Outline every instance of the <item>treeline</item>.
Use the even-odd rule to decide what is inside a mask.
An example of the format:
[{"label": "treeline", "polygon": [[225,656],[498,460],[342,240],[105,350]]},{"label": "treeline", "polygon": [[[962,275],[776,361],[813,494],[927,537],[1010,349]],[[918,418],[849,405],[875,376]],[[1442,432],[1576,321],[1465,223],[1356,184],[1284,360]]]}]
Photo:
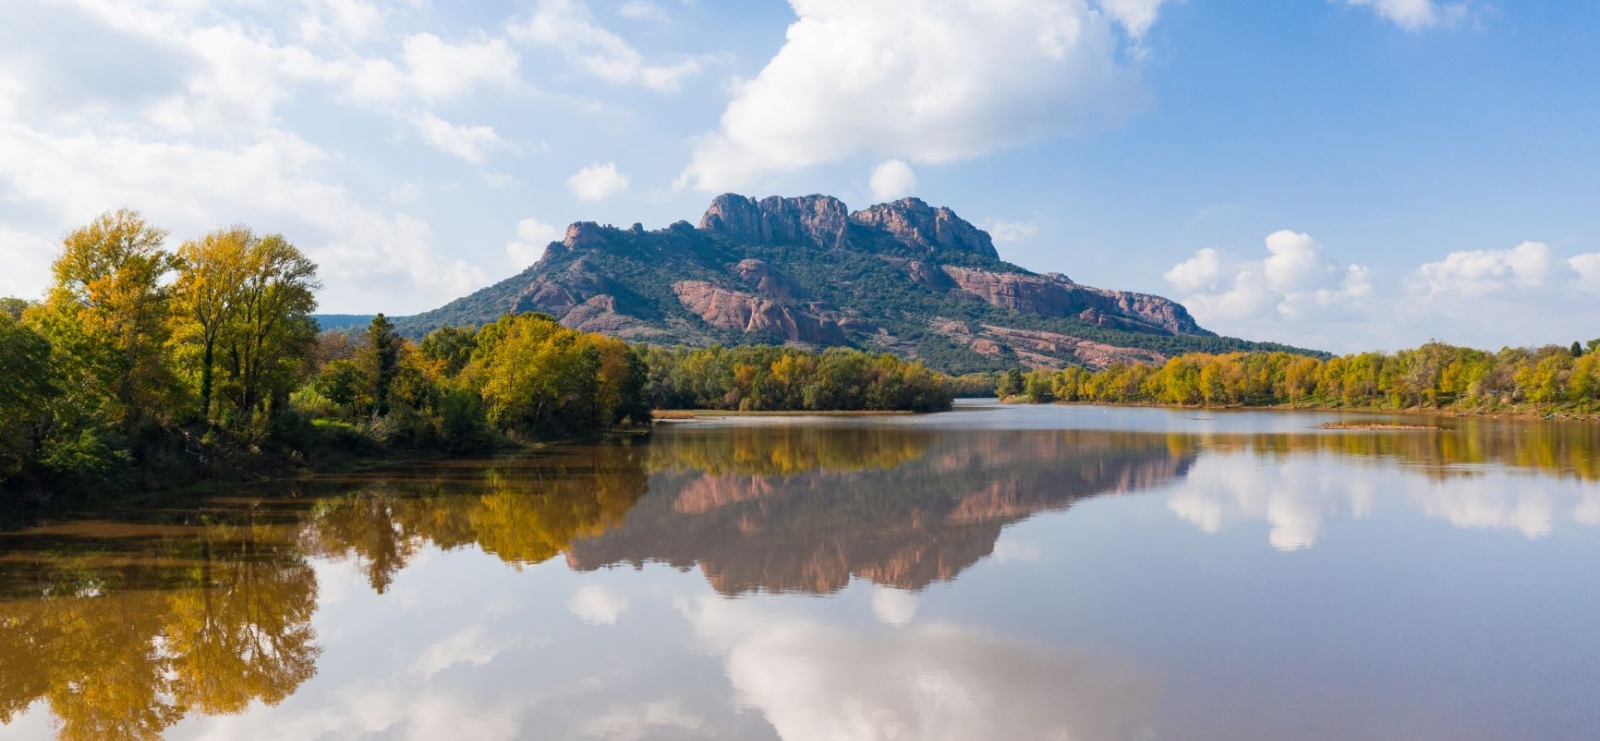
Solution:
[{"label": "treeline", "polygon": [[701,349],[647,348],[643,353],[649,376],[644,392],[655,409],[703,409],[741,411],[866,411],[883,410],[932,411],[949,409],[954,397],[949,378],[916,362],[909,362],[889,354],[871,354],[844,348],[831,348],[819,354],[785,347],[766,346],[716,347]]},{"label": "treeline", "polygon": [[0,304],[0,485],[46,491],[169,486],[207,477],[229,478],[294,468],[327,456],[405,447],[460,450],[513,441],[576,435],[649,421],[649,408],[642,394],[646,374],[639,353],[619,340],[565,329],[545,315],[510,316],[480,329],[442,329],[419,344],[402,339],[381,315],[364,334],[321,333],[313,318],[318,266],[280,235],[259,235],[244,227],[227,227],[183,243],[175,253],[162,248],[168,234],[127,210],[106,214],[65,237],[49,291],[41,303],[9,299]]},{"label": "treeline", "polygon": [[1074,366],[1061,370],[1008,371],[1000,376],[995,392],[1001,397],[1038,403],[1057,401],[1188,406],[1301,406],[1388,409],[1443,409],[1496,411],[1532,410],[1589,413],[1600,409],[1600,343],[1600,339],[1567,347],[1509,348],[1493,353],[1435,342],[1394,353],[1369,352],[1325,359],[1284,353],[1189,354],[1173,358],[1163,365],[1116,364],[1097,372]]},{"label": "treeline", "polygon": [[618,339],[566,329],[546,314],[512,315],[483,326],[438,328],[419,343],[403,338],[382,314],[364,330],[320,331],[315,319],[318,266],[279,234],[260,235],[243,226],[224,227],[167,251],[166,234],[130,210],[107,213],[66,236],[43,302],[0,298],[0,487],[47,491],[169,487],[205,478],[241,478],[397,449],[461,452],[530,441],[568,438],[648,424],[652,407],[746,410],[936,410],[951,406],[948,379],[918,364],[849,350],[815,353],[772,347],[667,350],[635,348]]}]

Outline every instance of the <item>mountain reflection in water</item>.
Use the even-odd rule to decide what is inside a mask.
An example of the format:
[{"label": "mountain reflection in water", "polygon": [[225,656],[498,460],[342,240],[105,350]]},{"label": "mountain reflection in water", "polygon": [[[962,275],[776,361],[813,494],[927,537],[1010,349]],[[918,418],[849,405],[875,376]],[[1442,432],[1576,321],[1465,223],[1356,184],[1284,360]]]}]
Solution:
[{"label": "mountain reflection in water", "polygon": [[[674,607],[692,629],[694,649],[719,658],[733,694],[785,740],[938,736],[952,738],[1149,738],[1161,688],[1152,671],[1120,658],[1038,645],[983,628],[950,623],[916,624],[918,592],[954,580],[995,553],[1006,527],[1095,498],[1159,491],[1167,512],[1209,534],[1259,520],[1277,551],[1305,550],[1319,543],[1334,519],[1363,517],[1389,503],[1456,527],[1509,529],[1529,538],[1545,538],[1564,524],[1600,525],[1600,440],[1594,427],[1464,420],[1445,431],[1396,434],[990,428],[889,423],[687,425],[663,430],[648,441],[561,447],[515,458],[419,464],[310,481],[257,486],[152,511],[63,514],[0,537],[0,727],[47,710],[59,739],[155,739],[187,719],[245,713],[284,702],[315,677],[322,652],[342,639],[318,635],[319,569],[351,563],[372,595],[388,595],[405,569],[435,554],[481,551],[517,573],[560,557],[575,579],[593,579],[612,566],[658,563],[699,572],[712,592]],[[749,599],[838,595],[857,581],[872,584],[876,629],[765,614]],[[567,607],[593,625],[614,626],[627,604],[593,583],[576,591]],[[691,737],[704,730],[674,705],[656,705],[655,718]]]}]

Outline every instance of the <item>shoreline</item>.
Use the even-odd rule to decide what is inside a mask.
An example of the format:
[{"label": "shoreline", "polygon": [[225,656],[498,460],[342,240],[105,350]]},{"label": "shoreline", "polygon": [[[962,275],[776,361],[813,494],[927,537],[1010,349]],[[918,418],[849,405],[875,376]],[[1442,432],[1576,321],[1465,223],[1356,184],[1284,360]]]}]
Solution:
[{"label": "shoreline", "polygon": [[1497,411],[1442,409],[1415,407],[1401,409],[1370,407],[1347,407],[1316,405],[1262,405],[1194,406],[1140,403],[1089,401],[1057,401],[1040,404],[1013,400],[1014,396],[997,403],[1009,406],[1090,406],[1158,409],[1177,411],[1237,412],[1263,411],[1365,414],[1426,418],[1515,420],[1584,423],[1600,423],[1600,412],[1583,414],[1564,411],[1504,410]]}]

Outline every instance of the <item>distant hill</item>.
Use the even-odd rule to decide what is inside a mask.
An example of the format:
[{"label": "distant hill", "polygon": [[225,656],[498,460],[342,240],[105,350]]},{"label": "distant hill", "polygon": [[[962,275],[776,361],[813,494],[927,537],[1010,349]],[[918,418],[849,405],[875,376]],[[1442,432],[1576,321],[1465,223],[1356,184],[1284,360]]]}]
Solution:
[{"label": "distant hill", "polygon": [[697,227],[683,221],[658,231],[577,223],[537,263],[513,277],[430,312],[395,320],[400,331],[415,337],[442,326],[482,324],[511,312],[548,312],[567,326],[661,346],[772,343],[817,347],[844,346],[887,351],[955,373],[1023,366],[1058,368],[1071,363],[1101,368],[1114,362],[1159,361],[1182,352],[1278,349],[1283,347],[1217,336],[1197,325],[1183,305],[1158,296],[1088,287],[1059,274],[1036,274],[1001,260],[989,235],[951,212],[911,198],[850,213],[839,199],[826,196],[762,199],[726,194],[715,199]]},{"label": "distant hill", "polygon": [[312,315],[323,331],[352,329],[357,328],[364,328],[368,326],[375,315],[325,314]]}]

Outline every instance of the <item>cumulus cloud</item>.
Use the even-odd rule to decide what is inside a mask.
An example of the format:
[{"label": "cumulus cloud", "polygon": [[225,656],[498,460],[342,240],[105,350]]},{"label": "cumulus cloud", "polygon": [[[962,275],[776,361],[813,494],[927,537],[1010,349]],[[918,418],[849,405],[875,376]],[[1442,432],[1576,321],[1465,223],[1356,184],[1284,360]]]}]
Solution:
[{"label": "cumulus cloud", "polygon": [[626,597],[616,594],[596,585],[591,585],[579,589],[567,602],[568,609],[581,620],[593,624],[613,625],[628,608],[630,603]]},{"label": "cumulus cloud", "polygon": [[1363,299],[1372,293],[1370,273],[1366,267],[1359,265],[1338,266],[1323,257],[1323,246],[1308,234],[1284,230],[1269,235],[1265,241],[1268,254],[1264,259],[1231,266],[1231,277],[1225,274],[1221,255],[1214,249],[1203,249],[1165,273],[1164,278],[1180,292],[1200,321],[1258,319],[1270,313],[1285,318],[1296,318],[1309,311],[1332,311]]},{"label": "cumulus cloud", "polygon": [[[1422,265],[1415,274],[1428,292],[1478,295],[1516,288],[1538,288],[1545,284],[1557,267],[1549,246],[1538,242],[1524,242],[1514,248],[1505,250],[1482,250],[1453,252],[1443,260]],[[1587,264],[1585,259],[1595,255],[1574,257],[1581,264]]]},{"label": "cumulus cloud", "polygon": [[1416,32],[1442,25],[1452,25],[1465,19],[1469,11],[1466,3],[1442,3],[1435,0],[1342,0],[1346,5],[1369,8],[1383,18],[1410,32]]},{"label": "cumulus cloud", "polygon": [[632,178],[619,172],[617,166],[613,163],[601,164],[597,163],[582,169],[568,179],[566,184],[569,191],[581,200],[591,202],[600,201],[628,189]]},{"label": "cumulus cloud", "polygon": [[448,668],[458,665],[483,666],[494,660],[506,647],[489,641],[482,626],[472,625],[427,647],[413,663],[409,671],[412,676],[427,679]]},{"label": "cumulus cloud", "polygon": [[1593,331],[1593,295],[1600,290],[1600,252],[1561,258],[1545,243],[1528,241],[1511,248],[1456,251],[1437,261],[1422,263],[1382,290],[1367,265],[1338,263],[1325,257],[1326,248],[1306,234],[1283,230],[1268,237],[1266,258],[1232,263],[1218,250],[1204,249],[1165,272],[1165,278],[1202,324],[1224,333],[1344,351],[1413,346],[1431,338],[1491,348],[1512,344],[1568,342],[1567,337],[1590,337]]},{"label": "cumulus cloud", "polygon": [[968,159],[1041,138],[1118,125],[1141,107],[1146,96],[1135,72],[1121,58],[1122,44],[1107,17],[1078,0],[1019,0],[999,4],[983,0],[942,0],[910,4],[888,0],[792,0],[797,19],[789,28],[786,43],[756,78],[738,84],[717,131],[698,139],[692,161],[677,184],[705,191],[736,190],[762,176],[865,155],[924,164]]},{"label": "cumulus cloud", "polygon": [[560,240],[562,236],[561,230],[556,227],[539,222],[535,219],[530,218],[519,221],[516,231],[516,239],[507,243],[506,250],[513,265],[520,269],[525,268],[541,259],[547,246],[552,242]]},{"label": "cumulus cloud", "polygon": [[[587,6],[580,0],[539,0],[529,16],[508,26],[508,33],[512,39],[530,45],[553,48],[564,54],[577,66],[597,78],[616,84],[632,84],[663,92],[677,91],[685,79],[704,70],[704,59],[685,59],[670,63],[652,62],[619,35],[597,24]],[[634,18],[645,17],[651,12],[648,4],[633,3],[621,9],[624,14]]]},{"label": "cumulus cloud", "polygon": [[521,83],[518,72],[520,57],[503,39],[488,38],[462,43],[450,43],[429,32],[407,36],[402,44],[401,65],[385,59],[369,59],[337,70],[347,81],[348,95],[359,101],[387,103],[414,97],[429,101],[445,100],[463,95],[482,86],[517,87]]},{"label": "cumulus cloud", "polygon": [[990,234],[994,242],[1005,244],[1027,240],[1037,235],[1038,227],[1034,222],[1009,221],[998,219],[993,219],[986,222],[985,227]]},{"label": "cumulus cloud", "polygon": [[457,125],[441,119],[429,111],[411,117],[410,121],[418,133],[430,146],[474,164],[482,164],[493,150],[515,151],[516,147],[497,133],[492,127],[484,125]]},{"label": "cumulus cloud", "polygon": [[912,194],[916,188],[917,180],[914,171],[905,161],[896,159],[881,163],[873,172],[870,179],[870,185],[874,198],[883,201],[895,200]]}]

